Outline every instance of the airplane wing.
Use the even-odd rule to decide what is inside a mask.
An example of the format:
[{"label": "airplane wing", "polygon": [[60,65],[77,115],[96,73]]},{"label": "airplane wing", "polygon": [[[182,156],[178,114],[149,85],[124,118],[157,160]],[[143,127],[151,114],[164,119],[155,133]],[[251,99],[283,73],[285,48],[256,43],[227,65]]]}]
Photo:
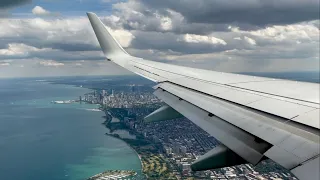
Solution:
[{"label": "airplane wing", "polygon": [[212,71],[180,66],[165,64],[131,56],[121,46],[111,35],[97,16],[93,13],[87,13],[92,26],[102,49],[107,59],[139,75],[158,83],[154,88],[154,94],[170,106],[163,107],[148,116],[148,120],[160,120],[177,114],[172,112],[177,111],[186,117],[220,141],[223,145],[210,151],[192,164],[192,170],[203,170],[235,165],[248,162],[255,165],[265,158],[269,158],[288,169],[300,179],[308,179],[319,180],[319,131],[319,84],[267,78]]}]

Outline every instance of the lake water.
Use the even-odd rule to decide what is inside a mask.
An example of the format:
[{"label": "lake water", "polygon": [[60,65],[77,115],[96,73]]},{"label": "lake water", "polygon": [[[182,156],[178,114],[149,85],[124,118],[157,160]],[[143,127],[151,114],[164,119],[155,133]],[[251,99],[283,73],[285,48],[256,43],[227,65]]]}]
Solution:
[{"label": "lake water", "polygon": [[81,180],[108,169],[123,169],[141,171],[141,166],[140,161],[136,153],[125,143],[118,139],[104,135],[109,130],[101,124],[104,120],[102,117],[104,113],[100,111],[95,111],[91,109],[97,109],[97,105],[80,104],[76,103],[72,104],[52,104],[51,101],[58,100],[68,100],[77,98],[91,90],[64,85],[51,84],[45,81],[40,81],[36,79],[12,79],[8,80],[0,80],[0,179],[9,180]]}]

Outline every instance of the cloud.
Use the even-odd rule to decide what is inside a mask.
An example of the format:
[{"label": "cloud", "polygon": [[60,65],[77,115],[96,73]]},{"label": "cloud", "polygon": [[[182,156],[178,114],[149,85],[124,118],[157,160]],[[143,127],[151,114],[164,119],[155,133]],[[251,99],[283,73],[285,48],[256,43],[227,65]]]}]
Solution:
[{"label": "cloud", "polygon": [[114,27],[121,27],[128,30],[155,31],[160,32],[173,32],[179,34],[198,34],[205,35],[210,33],[214,30],[219,31],[223,31],[228,30],[227,28],[228,26],[224,24],[219,24],[197,23],[188,23],[184,16],[180,13],[169,9],[157,9],[148,7],[140,1],[129,0],[128,2],[123,2],[117,3],[113,5],[114,13],[110,18],[105,18],[104,22]]},{"label": "cloud", "polygon": [[[121,75],[125,74],[128,75],[132,75],[132,74],[124,70],[116,65],[112,63],[108,63],[104,61],[73,61],[63,62],[64,66],[58,64],[63,63],[52,60],[48,62],[40,59],[27,59],[22,61],[20,60],[11,60],[10,66],[0,66],[0,78],[7,77],[37,77],[42,76],[40,77],[53,76],[72,76],[95,75]],[[81,62],[82,66],[75,65]]]},{"label": "cloud", "polygon": [[49,60],[54,59],[57,61],[64,61],[85,60],[104,60],[105,58],[101,52],[102,51],[78,51],[75,53],[71,51],[64,51],[59,49],[45,48],[38,48],[31,46],[30,46],[23,44],[9,44],[7,49],[0,49],[0,63],[2,58],[7,60],[12,59],[21,59],[21,60],[37,58],[40,59]]},{"label": "cloud", "polygon": [[118,41],[122,46],[123,47],[125,48],[130,46],[131,42],[135,37],[131,32],[123,29],[116,29],[114,30],[108,27],[106,27],[111,34],[113,34],[113,35]]},{"label": "cloud", "polygon": [[319,19],[319,0],[263,0],[238,0],[234,1],[218,0],[200,0],[196,1],[192,0],[175,1],[167,0],[157,1],[141,0],[138,2],[151,9],[169,9],[177,12],[181,14],[190,22],[195,23],[239,23],[250,24],[260,26],[266,26],[270,24],[286,24]]},{"label": "cloud", "polygon": [[40,6],[36,6],[32,9],[32,13],[35,15],[49,15],[51,12],[45,9]]},{"label": "cloud", "polygon": [[[318,3],[312,0],[299,1],[297,5],[292,2],[297,0],[262,1],[250,0],[238,0],[234,2],[218,0],[200,0],[196,2],[191,0],[177,1],[161,1],[129,0],[125,2],[112,0],[113,8],[111,14],[100,17],[111,33],[130,54],[151,60],[214,70],[227,71],[286,71],[303,69],[308,70],[319,69],[319,18],[315,17],[313,13],[314,9],[305,2],[315,5]],[[102,73],[106,71],[116,73],[114,69],[108,69],[110,64],[106,62],[91,26],[85,14],[81,16],[50,16],[50,18],[43,16],[53,13],[39,6],[33,9],[37,17],[31,16],[19,19],[13,17],[0,19],[0,63],[9,63],[11,66],[2,66],[0,74],[6,72],[10,75],[9,69],[17,67],[31,74],[36,68],[50,70],[56,73],[75,74],[84,73],[93,74]],[[41,73],[49,74],[43,70]],[[282,15],[278,16],[281,9]],[[298,5],[302,9],[297,9]]]},{"label": "cloud", "polygon": [[26,4],[31,2],[31,0],[1,0],[0,3],[0,9],[6,8],[10,8],[12,7],[21,5]]},{"label": "cloud", "polygon": [[54,66],[55,67],[64,66],[64,63],[58,62],[51,60],[45,60],[47,61],[43,61],[39,62],[40,65],[47,66]]},{"label": "cloud", "polygon": [[246,36],[244,36],[244,40],[248,42],[248,43],[252,45],[256,45],[256,41],[253,39]]},{"label": "cloud", "polygon": [[52,12],[43,8],[44,7],[38,6],[36,6],[31,10],[32,14],[33,14],[37,16],[58,16],[61,14],[57,12]]},{"label": "cloud", "polygon": [[0,66],[9,66],[10,64],[11,63],[3,62],[5,63],[0,63]]},{"label": "cloud", "polygon": [[38,49],[34,47],[23,44],[19,44],[13,43],[12,44],[8,44],[8,48],[6,49],[0,49],[0,55],[13,56],[26,56],[31,52],[44,51],[47,49]]},{"label": "cloud", "polygon": [[168,33],[140,31],[134,31],[132,32],[135,37],[132,41],[129,47],[131,48],[143,50],[149,50],[149,49],[166,52],[172,52],[180,54],[204,53],[211,52],[220,52],[228,49],[231,47],[226,46],[227,42],[219,37],[216,37],[213,35],[204,36],[191,34],[180,34],[180,35],[173,33]]},{"label": "cloud", "polygon": [[188,34],[184,35],[184,41],[188,43],[200,43],[217,44],[225,45],[227,44],[224,40],[211,36],[206,36],[191,34]]},{"label": "cloud", "polygon": [[[22,19],[0,19],[0,27],[2,28],[0,32],[0,61],[3,59],[21,59],[36,58],[61,61],[76,60],[101,60],[106,58],[103,55],[87,18],[83,17],[77,18],[55,19],[28,18]],[[128,36],[124,36],[124,43],[128,43]],[[124,33],[120,31],[121,37]]]}]

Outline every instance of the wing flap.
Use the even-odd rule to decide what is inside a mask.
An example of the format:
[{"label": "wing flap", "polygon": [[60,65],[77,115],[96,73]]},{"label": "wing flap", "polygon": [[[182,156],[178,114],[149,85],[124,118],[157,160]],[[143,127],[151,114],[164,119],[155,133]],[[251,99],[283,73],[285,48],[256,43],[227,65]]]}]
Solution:
[{"label": "wing flap", "polygon": [[264,143],[260,144],[254,141],[255,139],[253,136],[242,130],[226,122],[215,116],[209,117],[208,112],[197,107],[185,101],[180,101],[178,97],[171,94],[161,90],[157,89],[154,94],[176,110],[192,121],[197,125],[206,131],[211,135],[221,142],[234,152],[235,152],[244,159],[249,162],[253,164],[257,164],[263,157],[263,153],[268,149],[268,144]]},{"label": "wing flap", "polygon": [[[273,145],[269,150],[261,153],[276,161],[279,156],[274,154],[275,150],[277,152],[288,153],[285,157],[290,156],[285,163],[282,158],[278,161],[286,168],[291,169],[297,166],[301,163],[319,154],[319,135],[311,133],[307,130],[293,126],[287,123],[287,119],[279,118],[280,117],[266,115],[260,112],[244,107],[194,91],[168,83],[160,83],[157,87],[166,91],[165,93],[171,94],[184,101],[178,102],[179,106],[176,110],[185,115],[189,113],[196,114],[198,113],[194,110],[193,111],[181,112],[180,106],[185,106],[183,107],[193,106],[204,111],[204,112],[211,113],[220,119],[230,124],[234,127],[249,133],[252,137],[257,137]],[[220,133],[233,132],[237,130],[230,131],[226,128],[222,128],[215,124],[209,124],[213,120],[203,117],[206,113],[203,113],[202,118],[206,119],[205,125],[199,124],[199,117],[193,117],[196,115],[188,115],[187,117],[193,118],[193,122],[208,132],[223,130],[224,131]],[[243,147],[230,148],[230,144],[229,144],[224,142],[229,140],[218,139],[234,152],[239,153],[239,150]],[[297,151],[301,152],[301,147],[307,148],[303,154],[296,153]],[[162,96],[161,97],[167,104],[170,99]],[[176,104],[170,102],[169,105],[175,108]],[[230,133],[225,135],[229,137],[233,135]],[[243,158],[250,162],[248,159],[239,154]],[[240,135],[235,135],[239,140]],[[157,96],[161,91],[157,90]],[[232,142],[231,144],[234,145],[237,143]]]}]

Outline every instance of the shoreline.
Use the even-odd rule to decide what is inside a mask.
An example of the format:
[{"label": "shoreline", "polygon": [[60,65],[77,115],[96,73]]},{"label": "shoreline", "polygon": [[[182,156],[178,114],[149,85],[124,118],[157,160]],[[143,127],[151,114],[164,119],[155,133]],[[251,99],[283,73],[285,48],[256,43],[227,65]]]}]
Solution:
[{"label": "shoreline", "polygon": [[127,144],[133,151],[137,154],[141,164],[141,171],[143,168],[143,166],[141,157],[139,153],[127,142],[120,137],[117,137],[111,134],[106,133],[107,136],[115,138],[120,140]]},{"label": "shoreline", "polygon": [[[130,129],[121,121],[117,122],[112,122],[112,118],[117,118],[116,116],[112,116],[112,113],[108,113],[108,110],[104,110],[106,117],[105,115],[106,121],[102,124],[111,131],[104,134],[119,139],[123,141],[137,154],[140,161],[141,167],[141,173],[139,179],[147,179],[151,178],[155,179],[159,178],[166,179],[178,179],[173,172],[171,167],[165,157],[163,157],[159,150],[159,144],[154,143],[137,132]],[[127,132],[131,133],[137,137],[133,139],[124,137],[123,137],[115,132],[116,130],[123,130]]]},{"label": "shoreline", "polygon": [[146,174],[143,173],[143,164],[141,156],[136,150],[136,149],[133,148],[130,144],[120,137],[117,137],[111,134],[106,133],[105,135],[106,135],[113,138],[120,140],[125,143],[135,152],[139,159],[141,167],[140,172],[141,170],[141,175],[143,175],[146,179]]}]

